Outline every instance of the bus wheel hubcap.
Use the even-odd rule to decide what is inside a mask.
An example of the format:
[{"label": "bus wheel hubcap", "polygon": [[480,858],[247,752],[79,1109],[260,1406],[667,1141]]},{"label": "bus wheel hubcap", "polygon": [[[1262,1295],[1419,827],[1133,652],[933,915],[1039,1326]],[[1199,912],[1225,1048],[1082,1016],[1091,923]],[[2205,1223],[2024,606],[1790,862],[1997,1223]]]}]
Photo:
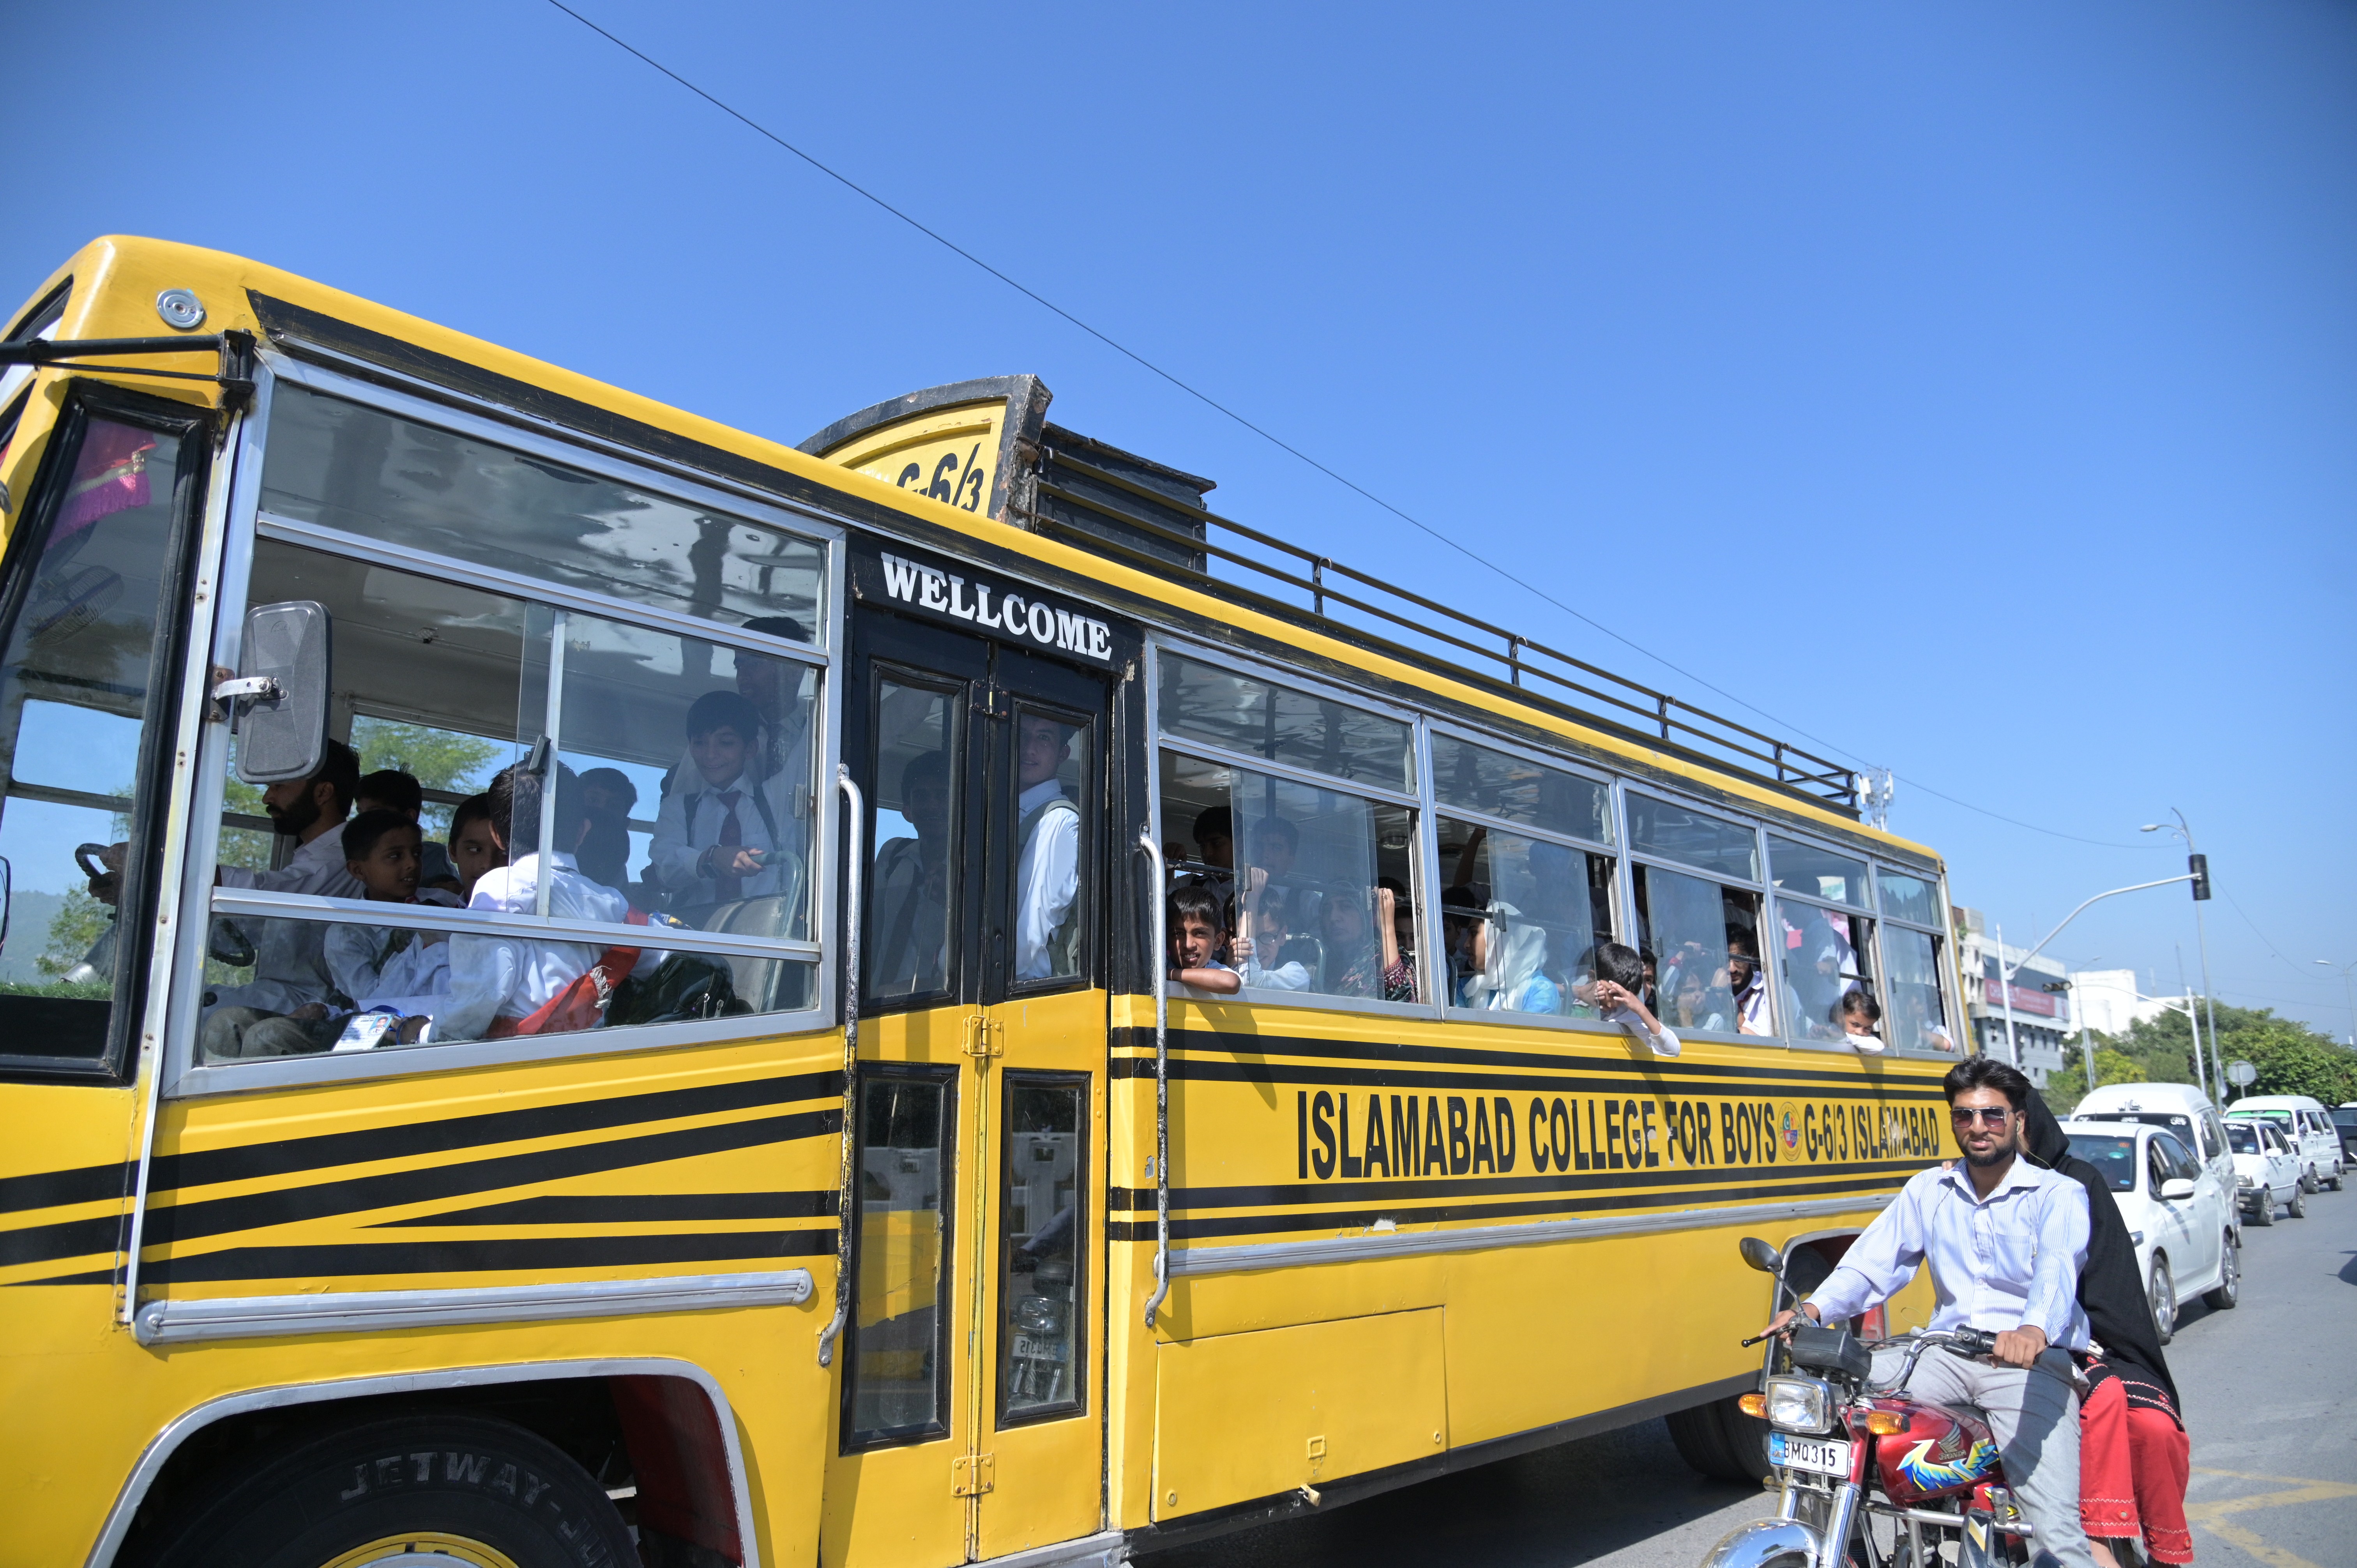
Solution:
[{"label": "bus wheel hubcap", "polygon": [[441,1532],[412,1532],[381,1539],[351,1549],[322,1563],[320,1568],[519,1568],[512,1558],[474,1539]]}]

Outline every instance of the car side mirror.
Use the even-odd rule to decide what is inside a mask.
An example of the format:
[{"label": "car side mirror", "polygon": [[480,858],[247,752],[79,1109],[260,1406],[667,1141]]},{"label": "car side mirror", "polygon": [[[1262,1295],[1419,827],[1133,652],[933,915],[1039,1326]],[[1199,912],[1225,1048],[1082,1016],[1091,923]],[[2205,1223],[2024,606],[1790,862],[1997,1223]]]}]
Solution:
[{"label": "car side mirror", "polygon": [[2160,1185],[2159,1197],[2165,1200],[2175,1200],[2193,1197],[2196,1190],[2195,1181],[2181,1177],[2173,1177],[2166,1180]]},{"label": "car side mirror", "polygon": [[237,678],[216,684],[212,696],[229,711],[238,739],[235,771],[242,782],[262,785],[310,777],[324,758],[330,687],[330,618],[324,606],[313,601],[289,601],[253,607],[246,618]]},{"label": "car side mirror", "polygon": [[1743,1237],[1738,1244],[1743,1260],[1749,1266],[1771,1276],[1779,1273],[1781,1259],[1776,1249],[1764,1240],[1755,1237]]}]

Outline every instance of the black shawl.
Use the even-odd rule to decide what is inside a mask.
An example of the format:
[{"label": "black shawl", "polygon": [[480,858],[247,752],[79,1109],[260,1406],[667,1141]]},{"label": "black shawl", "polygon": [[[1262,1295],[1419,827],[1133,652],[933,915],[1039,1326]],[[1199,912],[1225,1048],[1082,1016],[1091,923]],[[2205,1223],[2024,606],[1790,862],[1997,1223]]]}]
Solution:
[{"label": "black shawl", "polygon": [[2038,1091],[2031,1090],[2026,1108],[2026,1144],[2035,1162],[2079,1181],[2088,1191],[2091,1229],[2088,1254],[2079,1280],[2078,1299],[2088,1318],[2093,1337],[2120,1370],[2137,1369],[2166,1390],[2173,1405],[2178,1396],[2163,1355],[2146,1286],[2138,1269],[2136,1249],[2107,1182],[2090,1164],[2071,1155],[2067,1137]]}]

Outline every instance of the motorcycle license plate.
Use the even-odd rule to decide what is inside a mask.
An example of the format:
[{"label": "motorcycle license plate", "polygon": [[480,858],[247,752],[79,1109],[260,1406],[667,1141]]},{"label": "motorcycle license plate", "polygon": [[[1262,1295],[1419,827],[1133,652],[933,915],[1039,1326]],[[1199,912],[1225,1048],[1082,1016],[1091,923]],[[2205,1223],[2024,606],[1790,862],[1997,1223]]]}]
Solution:
[{"label": "motorcycle license plate", "polygon": [[1813,1439],[1770,1432],[1770,1464],[1846,1478],[1851,1472],[1850,1444],[1847,1441]]}]

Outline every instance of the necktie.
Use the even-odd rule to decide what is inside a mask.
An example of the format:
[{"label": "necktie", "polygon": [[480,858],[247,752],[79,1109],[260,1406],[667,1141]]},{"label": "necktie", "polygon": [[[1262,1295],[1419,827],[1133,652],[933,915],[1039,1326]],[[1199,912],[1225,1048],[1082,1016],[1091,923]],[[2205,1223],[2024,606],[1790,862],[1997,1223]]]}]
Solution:
[{"label": "necktie", "polygon": [[[715,862],[725,865],[733,860],[733,852],[743,845],[741,822],[737,809],[742,791],[733,789],[716,793],[726,811],[716,841]],[[718,897],[721,902],[735,901],[742,897],[743,878],[724,874],[716,878]]]}]

